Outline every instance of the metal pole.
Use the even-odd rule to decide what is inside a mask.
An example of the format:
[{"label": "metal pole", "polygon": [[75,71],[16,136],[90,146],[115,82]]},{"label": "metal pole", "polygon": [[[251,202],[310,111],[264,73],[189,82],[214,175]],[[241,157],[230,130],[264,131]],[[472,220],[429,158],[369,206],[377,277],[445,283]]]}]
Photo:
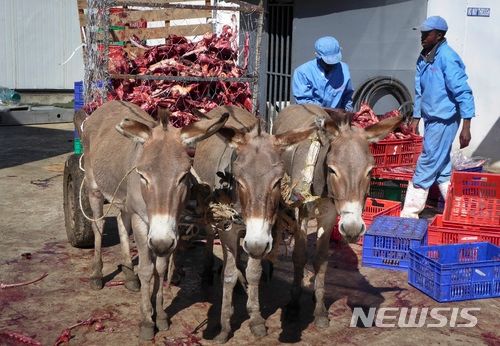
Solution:
[{"label": "metal pole", "polygon": [[260,58],[262,35],[264,15],[263,4],[263,0],[259,0],[259,7],[262,9],[259,13],[259,17],[257,25],[256,43],[255,58],[255,71],[254,75],[256,76],[256,80],[253,85],[252,100],[252,108],[257,115],[259,112],[259,102],[258,98],[259,90],[259,78],[258,78],[260,70]]}]

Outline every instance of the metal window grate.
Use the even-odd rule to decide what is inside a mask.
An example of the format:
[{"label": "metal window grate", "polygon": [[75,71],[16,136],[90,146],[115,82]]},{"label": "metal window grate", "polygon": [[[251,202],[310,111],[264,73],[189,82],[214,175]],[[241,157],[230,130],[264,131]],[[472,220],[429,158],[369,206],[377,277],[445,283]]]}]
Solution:
[{"label": "metal window grate", "polygon": [[293,9],[294,5],[293,0],[270,0],[268,4],[268,57],[266,75],[267,84],[266,93],[266,117],[271,125],[278,111],[285,107],[290,102],[291,76],[291,62],[293,19]]}]

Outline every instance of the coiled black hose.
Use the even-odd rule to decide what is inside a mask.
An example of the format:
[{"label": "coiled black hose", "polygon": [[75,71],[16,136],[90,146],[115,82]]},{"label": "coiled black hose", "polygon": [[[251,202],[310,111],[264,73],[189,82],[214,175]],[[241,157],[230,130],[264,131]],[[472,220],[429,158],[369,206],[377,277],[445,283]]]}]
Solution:
[{"label": "coiled black hose", "polygon": [[413,112],[413,103],[411,95],[408,89],[402,82],[392,77],[386,76],[377,76],[367,80],[355,91],[353,96],[354,110],[358,111],[362,103],[367,103],[373,108],[377,101],[384,96],[388,95],[392,95],[400,105],[399,109],[402,114],[406,116],[411,116]]}]

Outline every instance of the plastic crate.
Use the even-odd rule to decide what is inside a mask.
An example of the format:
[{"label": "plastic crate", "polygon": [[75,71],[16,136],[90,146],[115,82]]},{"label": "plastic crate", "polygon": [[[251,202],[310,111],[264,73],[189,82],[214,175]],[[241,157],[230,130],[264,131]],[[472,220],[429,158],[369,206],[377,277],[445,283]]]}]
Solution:
[{"label": "plastic crate", "polygon": [[415,166],[412,167],[407,168],[412,170],[410,171],[406,171],[396,172],[390,168],[374,168],[372,174],[372,178],[385,179],[404,181],[410,181],[413,177],[415,169]]},{"label": "plastic crate", "polygon": [[388,269],[401,270],[407,270],[410,264],[409,253],[409,249],[427,245],[427,230],[428,224],[426,220],[388,216],[380,216],[374,220],[364,237],[362,260],[363,266]]},{"label": "plastic crate", "polygon": [[408,280],[410,284],[439,302],[445,302],[500,297],[500,248],[492,244],[483,242],[479,243],[460,244],[436,246],[426,246],[410,250],[411,264],[409,270]]},{"label": "plastic crate", "polygon": [[394,140],[383,140],[370,145],[370,150],[375,160],[376,166],[377,169],[394,167],[415,166],[422,149],[423,138],[420,136],[415,136],[408,139]]},{"label": "plastic crate", "polygon": [[500,174],[481,173],[454,171],[452,174],[451,184],[447,195],[443,217],[443,221],[445,225],[459,224],[460,225],[476,225],[483,226],[487,228],[496,229],[500,227]]},{"label": "plastic crate", "polygon": [[454,244],[459,243],[484,242],[489,242],[500,247],[500,227],[493,231],[489,228],[481,227],[480,226],[448,225],[448,226],[443,223],[442,215],[436,215],[432,220],[428,228],[428,245]]},{"label": "plastic crate", "polygon": [[405,198],[406,192],[408,185],[408,181],[407,181],[380,179],[372,178],[370,185],[369,196],[375,198],[403,202]]},{"label": "plastic crate", "polygon": [[[371,198],[367,198],[362,216],[364,222],[367,229],[369,228],[373,221],[376,217],[384,215],[399,216],[401,207],[401,203],[394,201]],[[332,232],[331,239],[337,241],[341,241],[342,237],[339,231],[338,226],[339,217],[337,217],[336,224]],[[358,240],[357,244],[362,245],[363,243],[363,236]]]},{"label": "plastic crate", "polygon": [[84,88],[83,81],[77,81],[75,82],[74,83],[74,110],[78,110],[84,107]]}]

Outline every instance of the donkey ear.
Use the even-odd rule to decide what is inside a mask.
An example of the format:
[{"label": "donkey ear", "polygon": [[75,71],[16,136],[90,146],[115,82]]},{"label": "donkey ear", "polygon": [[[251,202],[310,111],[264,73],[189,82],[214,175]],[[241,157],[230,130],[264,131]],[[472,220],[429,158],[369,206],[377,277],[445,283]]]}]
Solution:
[{"label": "donkey ear", "polygon": [[166,108],[160,107],[158,110],[158,118],[162,126],[165,131],[168,129],[169,119],[171,112]]},{"label": "donkey ear", "polygon": [[218,132],[218,133],[224,140],[228,145],[234,148],[236,148],[241,145],[245,143],[245,132],[235,129],[231,127],[222,127]]},{"label": "donkey ear", "polygon": [[366,139],[371,143],[375,143],[382,139],[384,139],[387,135],[393,131],[400,125],[403,120],[403,116],[393,117],[387,118],[375,124],[368,127],[364,129]]},{"label": "donkey ear", "polygon": [[317,130],[317,126],[312,126],[305,129],[297,129],[285,132],[285,133],[274,136],[275,141],[275,145],[279,146],[282,149],[286,149],[286,147],[293,145],[306,139],[313,133]]},{"label": "donkey ear", "polygon": [[151,135],[151,128],[144,124],[140,122],[128,118],[124,118],[119,124],[115,126],[116,130],[121,134],[126,137],[133,140],[134,142],[143,143],[149,139]]},{"label": "donkey ear", "polygon": [[340,129],[336,121],[331,119],[325,119],[324,121],[323,128],[327,135],[334,137],[338,135],[340,131]]},{"label": "donkey ear", "polygon": [[229,117],[229,113],[225,112],[217,119],[204,119],[193,123],[181,129],[181,137],[182,143],[186,146],[193,145],[200,141],[209,137],[221,129],[226,122]]},{"label": "donkey ear", "polygon": [[206,114],[197,109],[192,109],[192,113],[197,117],[200,119],[209,119]]}]

